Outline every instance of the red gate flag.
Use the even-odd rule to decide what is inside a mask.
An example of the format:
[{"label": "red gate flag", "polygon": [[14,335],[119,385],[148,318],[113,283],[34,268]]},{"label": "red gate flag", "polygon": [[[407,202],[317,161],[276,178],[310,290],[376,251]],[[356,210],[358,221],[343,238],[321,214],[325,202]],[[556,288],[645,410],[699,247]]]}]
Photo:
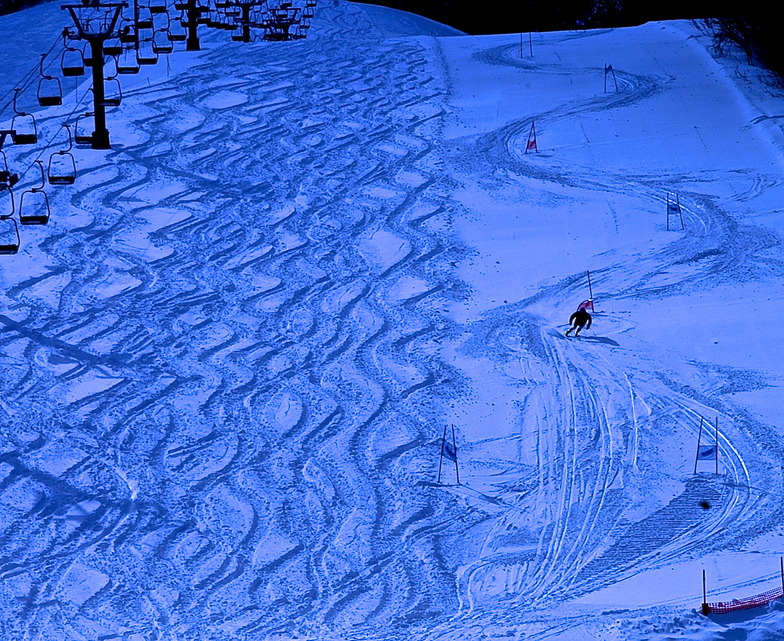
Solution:
[{"label": "red gate flag", "polygon": [[589,299],[580,303],[578,307],[578,311],[583,310],[589,309],[592,311],[594,311],[593,299]]},{"label": "red gate flag", "polygon": [[536,137],[535,123],[532,121],[531,127],[528,138],[525,151],[526,153],[530,150],[534,150],[538,152],[538,149]]}]

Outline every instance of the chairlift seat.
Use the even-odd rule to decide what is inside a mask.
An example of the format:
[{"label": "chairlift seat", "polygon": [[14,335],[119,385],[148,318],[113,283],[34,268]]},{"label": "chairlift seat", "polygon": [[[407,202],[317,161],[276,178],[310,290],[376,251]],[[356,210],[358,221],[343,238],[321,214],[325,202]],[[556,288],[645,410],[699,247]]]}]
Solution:
[{"label": "chairlift seat", "polygon": [[83,65],[75,66],[65,66],[61,67],[62,75],[65,77],[74,77],[83,76],[85,73],[85,69]]},{"label": "chairlift seat", "polygon": [[59,96],[53,96],[40,96],[38,99],[40,106],[57,106],[62,105],[62,98]]},{"label": "chairlift seat", "polygon": [[158,54],[154,50],[154,45],[149,52],[137,51],[136,60],[139,65],[153,65],[157,63],[158,59]]},{"label": "chairlift seat", "polygon": [[55,176],[52,175],[48,176],[49,184],[57,186],[68,185],[74,184],[75,180],[75,176]]},{"label": "chairlift seat", "polygon": [[19,178],[18,173],[13,173],[7,170],[0,170],[0,191],[4,187],[12,187],[18,182]]}]

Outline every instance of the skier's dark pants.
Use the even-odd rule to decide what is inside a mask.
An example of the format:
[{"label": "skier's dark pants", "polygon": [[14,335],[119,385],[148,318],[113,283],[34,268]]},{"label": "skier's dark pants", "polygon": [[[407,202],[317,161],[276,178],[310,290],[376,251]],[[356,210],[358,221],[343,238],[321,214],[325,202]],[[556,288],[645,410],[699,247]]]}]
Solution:
[{"label": "skier's dark pants", "polygon": [[586,326],[583,324],[576,323],[566,331],[566,336],[568,336],[569,335],[571,331],[576,330],[575,332],[575,336],[579,335],[580,330],[581,330]]}]

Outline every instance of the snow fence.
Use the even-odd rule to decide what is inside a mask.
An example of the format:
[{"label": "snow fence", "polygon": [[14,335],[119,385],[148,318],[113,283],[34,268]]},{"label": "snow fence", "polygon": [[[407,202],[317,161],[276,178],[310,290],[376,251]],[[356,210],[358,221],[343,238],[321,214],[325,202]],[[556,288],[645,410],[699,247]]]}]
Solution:
[{"label": "snow fence", "polygon": [[781,586],[778,588],[749,597],[741,599],[734,599],[730,601],[712,603],[702,602],[702,614],[726,614],[736,611],[749,609],[765,605],[784,596],[784,591]]}]

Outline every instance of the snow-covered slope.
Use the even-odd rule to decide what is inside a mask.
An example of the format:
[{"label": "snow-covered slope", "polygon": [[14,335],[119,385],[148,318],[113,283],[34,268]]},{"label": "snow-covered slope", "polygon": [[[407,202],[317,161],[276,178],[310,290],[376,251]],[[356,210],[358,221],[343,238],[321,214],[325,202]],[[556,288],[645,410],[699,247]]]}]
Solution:
[{"label": "snow-covered slope", "polygon": [[[388,9],[335,2],[319,6],[308,39],[291,43],[234,43],[223,33],[205,31],[201,53],[178,52],[123,82],[124,103],[109,113],[112,151],[75,150],[80,175],[73,186],[47,187],[52,213],[48,226],[22,227],[20,253],[0,257],[0,547],[1,637],[11,639],[564,639],[779,639],[784,625],[776,607],[731,621],[698,615],[705,569],[711,602],[776,588],[782,543],[782,443],[777,404],[784,366],[772,334],[782,301],[781,134],[775,97],[761,72],[734,58],[713,59],[705,37],[685,22],[660,23],[610,31],[535,34],[473,37]],[[68,20],[53,3],[0,19],[5,46],[1,95],[35,64]],[[86,109],[90,95],[72,83],[63,106],[36,111],[44,147],[5,146],[10,163],[23,174],[16,196],[37,182],[35,158],[46,160],[65,140],[61,124]],[[593,327],[577,340],[561,336],[568,315],[589,294],[587,271],[596,303]],[[719,427],[719,474],[710,460],[693,466],[701,418],[706,439]],[[455,425],[460,482],[449,459],[437,478],[444,428]],[[678,196],[684,216],[665,218],[667,193]],[[538,149],[525,151],[534,122]]]}]

